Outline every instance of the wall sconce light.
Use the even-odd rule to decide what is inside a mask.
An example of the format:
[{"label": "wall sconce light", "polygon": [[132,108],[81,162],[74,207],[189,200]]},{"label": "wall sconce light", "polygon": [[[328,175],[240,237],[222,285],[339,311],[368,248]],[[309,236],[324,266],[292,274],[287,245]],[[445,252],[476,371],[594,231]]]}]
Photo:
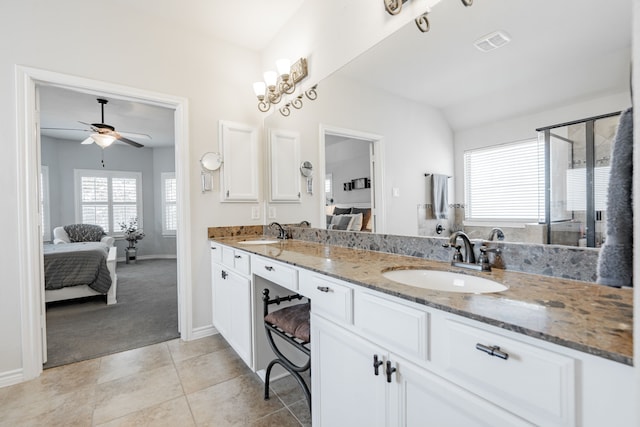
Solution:
[{"label": "wall sconce light", "polygon": [[277,71],[268,71],[264,73],[264,81],[256,82],[252,86],[259,101],[258,105],[258,109],[263,112],[267,112],[272,104],[279,104],[284,94],[293,94],[296,88],[296,84],[308,75],[307,62],[305,58],[301,58],[292,65],[288,59],[281,59],[276,62]]},{"label": "wall sconce light", "polygon": [[295,98],[292,101],[288,102],[282,107],[279,110],[282,115],[286,117],[290,115],[291,112],[290,107],[294,107],[296,109],[302,108],[303,104],[302,100],[305,95],[309,100],[313,100],[317,99],[317,84],[316,84],[302,94],[300,94]]},{"label": "wall sconce light", "polygon": [[[402,8],[402,5],[409,0],[383,0],[385,9],[388,13],[392,15],[396,15],[400,13]],[[415,22],[419,30],[424,33],[429,31],[430,25],[427,17],[429,10],[415,19]],[[467,7],[471,6],[473,4],[473,0],[461,0],[464,6]]]}]

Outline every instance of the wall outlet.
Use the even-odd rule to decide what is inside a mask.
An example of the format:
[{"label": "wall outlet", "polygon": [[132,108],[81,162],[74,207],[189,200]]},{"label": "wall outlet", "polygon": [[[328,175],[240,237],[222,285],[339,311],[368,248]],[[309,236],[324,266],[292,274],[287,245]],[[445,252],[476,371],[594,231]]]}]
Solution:
[{"label": "wall outlet", "polygon": [[260,219],[260,207],[258,206],[252,206],[251,209],[251,219],[255,220]]},{"label": "wall outlet", "polygon": [[271,219],[275,219],[276,217],[276,208],[271,206],[268,209],[268,218]]}]

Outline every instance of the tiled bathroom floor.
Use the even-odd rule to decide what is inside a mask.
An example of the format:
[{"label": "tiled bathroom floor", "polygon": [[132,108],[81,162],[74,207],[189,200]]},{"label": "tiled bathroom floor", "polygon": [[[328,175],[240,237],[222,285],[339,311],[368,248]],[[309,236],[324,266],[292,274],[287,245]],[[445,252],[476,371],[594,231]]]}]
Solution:
[{"label": "tiled bathroom floor", "polygon": [[271,398],[267,401],[263,400],[263,382],[251,372],[220,335],[189,342],[176,340],[46,370],[35,380],[0,389],[0,426],[252,426],[311,426],[311,420],[308,405],[295,381],[288,377],[272,382]]}]

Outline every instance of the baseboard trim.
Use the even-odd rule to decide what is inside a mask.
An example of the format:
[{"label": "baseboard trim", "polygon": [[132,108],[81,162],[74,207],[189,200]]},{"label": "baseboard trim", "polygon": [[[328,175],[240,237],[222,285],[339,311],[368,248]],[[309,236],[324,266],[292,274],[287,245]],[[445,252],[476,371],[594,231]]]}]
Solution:
[{"label": "baseboard trim", "polygon": [[[145,255],[137,256],[136,259],[139,260],[163,259],[177,259],[177,256],[174,254],[167,254],[165,255]],[[125,257],[119,257],[118,259],[117,257],[117,262],[123,262],[127,261]]]},{"label": "baseboard trim", "polygon": [[14,370],[0,373],[0,388],[9,386],[17,384],[25,381],[24,372],[22,368]]},{"label": "baseboard trim", "polygon": [[193,329],[191,335],[190,340],[194,340],[214,335],[218,333],[217,329],[212,325],[208,325],[206,326],[195,328]]}]

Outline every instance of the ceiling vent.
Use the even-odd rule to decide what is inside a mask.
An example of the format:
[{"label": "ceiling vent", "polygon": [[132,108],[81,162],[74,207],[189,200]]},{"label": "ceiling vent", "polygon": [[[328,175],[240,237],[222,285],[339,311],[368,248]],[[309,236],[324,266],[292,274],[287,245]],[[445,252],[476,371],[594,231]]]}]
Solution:
[{"label": "ceiling vent", "polygon": [[480,38],[474,42],[475,47],[484,52],[488,52],[495,49],[499,48],[505,45],[511,41],[510,37],[505,33],[501,31],[495,31]]}]

